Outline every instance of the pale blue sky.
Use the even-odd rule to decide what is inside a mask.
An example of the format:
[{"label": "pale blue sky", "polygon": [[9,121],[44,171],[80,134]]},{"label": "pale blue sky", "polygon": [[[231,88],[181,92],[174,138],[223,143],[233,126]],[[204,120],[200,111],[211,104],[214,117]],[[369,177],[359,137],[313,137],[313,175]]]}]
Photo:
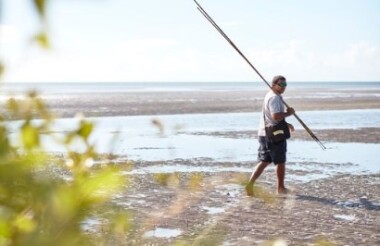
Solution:
[{"label": "pale blue sky", "polygon": [[[150,81],[256,81],[260,79],[197,10],[193,0],[50,0],[48,6],[48,19],[53,48],[49,53],[29,44],[30,36],[37,31],[37,17],[30,0],[3,0],[2,22],[0,28],[0,55],[6,63],[7,69],[3,81],[37,82]],[[380,0],[321,0],[315,1],[283,0],[200,0],[199,2],[268,80],[276,74],[282,74],[292,81],[380,81]]]}]

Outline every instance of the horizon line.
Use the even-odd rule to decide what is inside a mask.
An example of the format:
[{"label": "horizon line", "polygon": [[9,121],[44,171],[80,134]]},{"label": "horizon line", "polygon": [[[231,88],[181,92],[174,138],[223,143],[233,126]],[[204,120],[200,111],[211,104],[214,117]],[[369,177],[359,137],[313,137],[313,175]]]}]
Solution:
[{"label": "horizon line", "polygon": [[[43,81],[29,81],[25,82],[17,81],[0,81],[0,85],[7,84],[16,83],[20,84],[37,83],[45,84],[56,83],[68,83],[72,84],[79,83],[87,83],[85,84],[94,83],[259,83],[264,81],[49,81],[51,82]],[[289,82],[294,83],[380,83],[380,79],[379,81],[371,80],[334,80],[330,81],[324,80],[317,81],[319,80],[288,80]]]}]

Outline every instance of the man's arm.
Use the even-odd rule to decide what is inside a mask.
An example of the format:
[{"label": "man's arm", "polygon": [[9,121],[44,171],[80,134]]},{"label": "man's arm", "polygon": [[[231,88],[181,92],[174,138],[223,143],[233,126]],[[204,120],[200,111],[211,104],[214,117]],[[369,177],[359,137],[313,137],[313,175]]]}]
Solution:
[{"label": "man's arm", "polygon": [[272,114],[272,118],[277,121],[280,121],[289,116],[293,115],[295,112],[295,110],[294,109],[290,107],[291,108],[287,108],[287,112],[283,113],[284,112],[274,113]]}]

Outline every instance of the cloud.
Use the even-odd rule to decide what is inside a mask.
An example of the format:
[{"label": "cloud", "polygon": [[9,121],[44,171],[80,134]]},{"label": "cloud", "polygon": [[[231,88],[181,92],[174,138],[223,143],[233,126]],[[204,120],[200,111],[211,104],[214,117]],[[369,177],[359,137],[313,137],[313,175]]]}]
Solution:
[{"label": "cloud", "polygon": [[[23,63],[8,69],[5,81],[58,81],[62,82],[69,81],[77,82],[86,81],[252,81],[260,79],[250,67],[232,49],[224,49],[220,51],[212,50],[207,47],[198,47],[172,39],[150,38],[152,39],[133,39],[121,41],[105,48],[89,53],[80,53],[66,50],[56,51],[46,54],[34,53]],[[302,40],[293,40],[287,43],[279,43],[267,49],[248,49],[246,55],[265,78],[269,81],[274,75],[283,74],[291,81],[360,81],[377,80],[380,76],[380,48],[377,44],[366,42],[354,43],[333,51],[322,51],[312,44]]]},{"label": "cloud", "polygon": [[326,51],[301,40],[294,40],[285,44],[280,44],[269,49],[251,49],[248,56],[262,67],[263,71],[271,76],[278,74],[282,74],[286,75],[293,80],[313,80],[336,81],[336,80],[347,81],[377,80],[380,76],[380,46],[373,43],[367,42],[360,42],[344,46],[334,51]]},{"label": "cloud", "polygon": [[380,52],[380,48],[374,44],[367,42],[358,42],[360,43],[351,44],[344,52],[340,54],[336,54],[329,60],[327,62],[328,65],[338,66],[343,63],[347,68],[349,67],[354,68],[352,67],[360,66],[365,63],[371,67],[375,65],[376,66],[380,65],[379,64]]},{"label": "cloud", "polygon": [[329,54],[321,58],[322,68],[323,68],[330,72],[328,73],[331,77],[339,81],[339,78],[343,78],[345,80],[373,80],[378,81],[380,76],[380,47],[374,43],[366,42],[360,42],[351,44],[342,51]]}]

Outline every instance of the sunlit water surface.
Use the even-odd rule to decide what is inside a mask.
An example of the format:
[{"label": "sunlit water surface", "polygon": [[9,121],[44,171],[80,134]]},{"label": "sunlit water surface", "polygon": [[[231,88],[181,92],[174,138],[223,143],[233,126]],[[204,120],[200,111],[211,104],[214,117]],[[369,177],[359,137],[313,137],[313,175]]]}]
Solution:
[{"label": "sunlit water surface", "polygon": [[[132,160],[155,161],[182,160],[182,163],[137,168],[131,172],[137,173],[168,172],[225,171],[250,172],[256,161],[258,144],[257,139],[240,138],[242,139],[204,135],[213,132],[256,130],[261,113],[225,113],[223,114],[198,114],[149,116],[113,117],[89,118],[97,125],[90,139],[96,146],[97,152],[119,154],[127,157]],[[328,150],[323,150],[313,141],[288,140],[288,167],[293,170],[309,171],[308,175],[293,176],[294,180],[302,180],[322,177],[337,173],[380,173],[380,166],[378,160],[380,149],[380,144],[324,142]],[[380,109],[369,109],[367,110],[313,111],[298,112],[299,116],[308,124],[311,129],[330,129],[334,128],[349,129],[380,126]],[[79,119],[58,119],[53,127],[56,136],[60,137],[62,133],[74,129],[78,126]],[[65,151],[61,146],[49,137],[45,137],[42,144],[48,151],[61,152]],[[252,167],[228,167],[224,166],[216,168],[217,162],[252,162]],[[183,160],[189,160],[194,158],[207,160],[202,166],[183,165]],[[77,141],[71,148],[78,150],[83,149],[84,145]],[[153,118],[163,126],[162,133],[152,123]],[[289,120],[299,131],[303,130],[294,118]],[[19,126],[21,122],[10,122],[10,127],[14,129]],[[197,136],[193,133],[203,133]],[[13,134],[14,142],[17,137]]]}]

